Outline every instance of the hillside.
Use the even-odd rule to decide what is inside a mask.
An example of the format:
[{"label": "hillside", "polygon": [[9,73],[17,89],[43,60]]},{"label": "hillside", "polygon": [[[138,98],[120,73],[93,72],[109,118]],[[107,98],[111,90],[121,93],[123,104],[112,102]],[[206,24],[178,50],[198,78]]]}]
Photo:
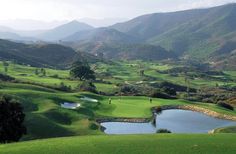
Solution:
[{"label": "hillside", "polygon": [[210,58],[214,62],[219,62],[214,60],[218,59],[223,54],[227,57],[231,56],[230,52],[236,49],[234,48],[226,53],[222,53],[216,52],[222,49],[230,42],[236,42],[236,4],[229,4],[225,5],[206,9],[199,9],[176,12],[166,13],[160,13],[152,14],[141,16],[127,22],[121,23],[111,26],[113,28],[119,31],[133,36],[143,40],[145,42],[154,45],[159,45],[169,50],[173,51],[181,57],[190,58],[190,59],[195,58],[203,60],[206,58]]},{"label": "hillside", "polygon": [[107,59],[113,59],[120,60],[118,59],[135,60],[141,59],[144,60],[161,60],[171,58],[175,58],[174,54],[170,52],[159,46],[155,46],[146,44],[135,44],[129,43],[131,44],[123,43],[116,43],[90,42],[86,43],[82,42],[83,43],[75,43],[71,45],[74,48],[80,51],[87,52],[88,52],[94,55],[99,55]]},{"label": "hillside", "polygon": [[33,41],[37,40],[37,39],[30,37],[24,37],[20,35],[19,35],[16,33],[12,32],[2,31],[0,29],[0,39],[4,39],[18,41]]},{"label": "hillside", "polygon": [[98,55],[103,57],[101,58],[112,59],[127,59],[131,60],[135,59],[150,60],[159,60],[171,58],[176,57],[173,55],[175,54],[170,52],[159,46],[157,46],[146,44],[141,44],[140,40],[135,37],[126,34],[113,29],[105,28],[98,28],[93,30],[78,32],[64,39],[61,43],[65,45],[69,46],[79,51],[81,51],[93,54],[94,55]]},{"label": "hillside", "polygon": [[199,135],[127,135],[119,136],[115,135],[107,136],[85,136],[79,137],[61,138],[45,140],[41,140],[28,142],[24,142],[15,144],[1,145],[0,148],[0,154],[12,154],[10,153],[18,154],[40,154],[44,153],[53,154],[88,154],[86,153],[95,154],[99,153],[108,154],[112,153],[114,154],[127,153],[131,154],[142,153],[159,153],[173,153],[177,154],[190,153],[194,154],[201,153],[218,153],[233,154],[235,150],[236,144],[236,139],[235,135],[231,134],[227,134],[207,135],[197,134]]},{"label": "hillside", "polygon": [[84,31],[78,32],[74,34],[63,39],[62,40],[62,41],[71,42],[80,42],[78,41],[87,42],[95,42],[112,43],[116,42],[119,43],[131,43],[138,42],[138,38],[137,40],[136,38],[123,33],[113,29],[105,28],[96,28],[96,29]]},{"label": "hillside", "polygon": [[112,26],[110,27],[115,29],[124,33],[131,34],[129,35],[135,36],[144,40],[160,35],[171,29],[172,29],[179,25],[192,19],[197,19],[203,15],[208,11],[206,10],[191,10],[187,11],[176,12],[166,13],[159,13],[144,15],[123,23],[119,23]]},{"label": "hillside", "polygon": [[72,49],[61,45],[53,44],[38,44],[28,45],[21,43],[17,43],[5,40],[0,40],[0,59],[9,60],[15,61],[19,63],[26,64],[39,67],[54,67],[63,68],[65,67],[72,62],[74,58],[81,58],[78,53],[77,53]]},{"label": "hillside", "polygon": [[93,27],[87,24],[78,22],[79,21],[73,21],[68,23],[57,27],[53,29],[47,31],[37,36],[38,38],[49,41],[58,41],[73,34],[77,32],[82,31],[93,29]]}]

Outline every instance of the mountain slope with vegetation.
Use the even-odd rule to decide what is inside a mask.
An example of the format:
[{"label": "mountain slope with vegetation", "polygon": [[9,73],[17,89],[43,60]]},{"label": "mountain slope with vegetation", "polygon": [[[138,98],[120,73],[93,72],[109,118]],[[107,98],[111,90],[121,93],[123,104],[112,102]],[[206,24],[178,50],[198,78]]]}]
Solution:
[{"label": "mountain slope with vegetation", "polygon": [[[145,15],[134,19],[127,22],[117,24],[110,27],[117,30],[141,39],[145,42],[154,45],[159,45],[168,50],[172,51],[180,57],[195,59],[205,60],[210,58],[211,62],[219,63],[218,59],[222,59],[222,55],[227,58],[234,54],[234,51],[236,48],[231,44],[236,42],[236,3],[205,9],[201,9],[182,11],[178,12],[164,13],[160,13]],[[230,48],[227,48],[227,51],[221,49],[231,43]]]},{"label": "mountain slope with vegetation", "polygon": [[90,42],[86,43],[82,43],[76,44],[76,43],[72,45],[74,48],[80,51],[87,52],[91,53],[91,54],[99,56],[100,58],[113,59],[120,60],[118,59],[135,60],[139,60],[141,59],[146,61],[147,60],[161,60],[171,58],[175,58],[174,54],[170,52],[159,46],[150,45],[146,44],[135,44],[117,43],[113,43],[93,42]]},{"label": "mountain slope with vegetation", "polygon": [[138,42],[138,38],[137,40],[136,38],[126,34],[113,29],[105,28],[98,28],[96,29],[79,32],[76,33],[63,39],[63,41],[72,42],[80,42],[78,41],[87,42],[102,42],[111,43],[115,42],[124,43],[131,43]]},{"label": "mountain slope with vegetation", "polygon": [[79,21],[73,21],[68,23],[57,27],[53,29],[47,31],[37,36],[39,38],[44,39],[42,40],[53,41],[58,41],[75,33],[81,31],[89,30],[93,29],[93,27],[87,24],[78,22]]},{"label": "mountain slope with vegetation", "polygon": [[64,68],[70,65],[73,61],[74,60],[78,59],[82,59],[84,58],[80,52],[75,52],[73,49],[56,44],[34,44],[28,45],[21,43],[17,43],[5,40],[0,40],[0,59],[7,60],[9,60],[17,62],[17,63],[26,64],[39,67],[49,67]]}]

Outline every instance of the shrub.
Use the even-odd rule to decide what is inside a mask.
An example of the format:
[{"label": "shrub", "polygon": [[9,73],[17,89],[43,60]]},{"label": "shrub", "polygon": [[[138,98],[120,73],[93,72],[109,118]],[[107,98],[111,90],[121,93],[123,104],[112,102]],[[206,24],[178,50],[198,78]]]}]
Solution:
[{"label": "shrub", "polygon": [[220,102],[216,104],[219,106],[233,111],[234,109],[234,107],[229,104],[228,104],[224,102]]},{"label": "shrub", "polygon": [[4,74],[1,74],[0,72],[0,81],[12,81],[16,79],[8,75]]},{"label": "shrub", "polygon": [[175,92],[174,88],[164,87],[163,89],[165,93],[169,94],[170,95],[176,96],[176,90]]},{"label": "shrub", "polygon": [[93,130],[97,130],[99,127],[97,124],[93,123],[92,122],[89,126],[89,128]]},{"label": "shrub", "polygon": [[214,103],[215,102],[213,98],[209,97],[207,98],[203,98],[202,101],[206,103]]},{"label": "shrub", "polygon": [[87,91],[96,93],[97,91],[96,92],[96,87],[92,82],[88,81],[83,81],[82,84],[79,85],[78,88],[79,91]]},{"label": "shrub", "polygon": [[156,114],[161,114],[162,112],[162,108],[161,107],[157,107],[155,110]]},{"label": "shrub", "polygon": [[171,133],[171,131],[166,129],[159,129],[159,131],[158,129],[156,133]]},{"label": "shrub", "polygon": [[120,92],[121,92],[125,94],[133,94],[134,95],[138,93],[138,91],[135,86],[129,85],[125,85],[121,87]]},{"label": "shrub", "polygon": [[67,91],[71,91],[71,86],[66,86],[62,81],[59,86],[59,90],[69,92]]},{"label": "shrub", "polygon": [[156,91],[152,93],[151,96],[152,97],[157,98],[170,99],[175,99],[175,97],[173,97],[167,94],[160,91]]},{"label": "shrub", "polygon": [[0,97],[0,143],[6,143],[15,142],[19,141],[21,137],[25,134],[26,134],[26,127],[22,124],[24,123],[25,115],[23,112],[23,108],[20,103],[5,96],[4,95],[1,99]]},{"label": "shrub", "polygon": [[57,74],[55,74],[49,77],[55,78],[59,78],[59,75]]}]

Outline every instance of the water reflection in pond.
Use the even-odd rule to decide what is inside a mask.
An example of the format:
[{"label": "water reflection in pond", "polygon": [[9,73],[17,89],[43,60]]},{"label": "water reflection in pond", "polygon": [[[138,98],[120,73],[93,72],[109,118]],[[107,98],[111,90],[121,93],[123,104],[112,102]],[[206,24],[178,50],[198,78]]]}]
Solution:
[{"label": "water reflection in pond", "polygon": [[145,134],[154,133],[159,129],[167,129],[171,131],[173,133],[206,133],[211,130],[216,128],[236,125],[236,122],[232,121],[219,119],[208,116],[201,113],[191,111],[181,110],[166,110],[161,113],[162,114],[157,115],[156,120],[156,126],[155,126],[151,123],[136,123],[114,122],[105,122],[100,124],[105,127],[105,133],[110,134]]}]

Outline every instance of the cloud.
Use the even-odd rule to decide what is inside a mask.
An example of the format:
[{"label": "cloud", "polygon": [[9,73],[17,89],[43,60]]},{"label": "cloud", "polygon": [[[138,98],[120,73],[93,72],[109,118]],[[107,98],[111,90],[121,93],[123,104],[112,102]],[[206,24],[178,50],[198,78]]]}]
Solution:
[{"label": "cloud", "polygon": [[132,18],[144,14],[156,12],[161,12],[174,11],[186,9],[215,6],[231,2],[236,2],[236,0],[1,0],[0,9],[0,20],[17,19],[31,19],[47,21],[58,20],[71,20],[81,18],[128,18]]},{"label": "cloud", "polygon": [[224,4],[236,2],[235,0],[195,0],[197,1],[191,0],[189,0],[185,3],[180,4],[177,6],[177,10],[191,9],[198,8],[207,8],[209,7],[222,5]]}]

